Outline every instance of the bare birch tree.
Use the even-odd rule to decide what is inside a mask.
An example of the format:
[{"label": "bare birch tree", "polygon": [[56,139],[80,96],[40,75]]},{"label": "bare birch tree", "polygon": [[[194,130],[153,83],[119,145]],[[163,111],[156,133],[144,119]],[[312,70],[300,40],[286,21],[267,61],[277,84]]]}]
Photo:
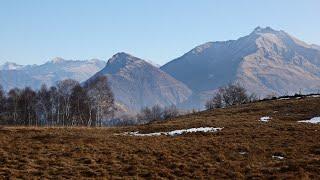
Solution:
[{"label": "bare birch tree", "polygon": [[[91,108],[90,117],[90,121],[88,122],[88,126],[94,125],[101,126],[102,126],[103,120],[109,119],[113,117],[114,109],[115,111],[114,101],[114,97],[112,92],[109,86],[108,81],[106,76],[99,76],[87,83],[85,86],[88,90],[88,94],[90,101],[90,110]],[[91,115],[95,114],[94,121],[93,123],[93,118]]]}]

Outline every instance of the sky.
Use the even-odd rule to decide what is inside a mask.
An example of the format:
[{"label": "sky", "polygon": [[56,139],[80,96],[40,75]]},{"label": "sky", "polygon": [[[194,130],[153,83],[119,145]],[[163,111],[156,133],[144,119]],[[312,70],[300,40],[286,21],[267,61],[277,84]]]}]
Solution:
[{"label": "sky", "polygon": [[235,39],[248,34],[257,26],[265,27],[269,26],[277,30],[283,30],[296,37],[306,42],[320,45],[320,0],[314,0],[218,0],[115,0],[0,0],[0,64],[8,61],[20,64],[41,64],[55,57],[61,57],[65,59],[75,59],[80,60],[96,58],[107,60],[114,54],[118,52],[126,52],[138,57],[149,60],[161,65],[184,54],[196,46],[209,41],[217,41]]}]

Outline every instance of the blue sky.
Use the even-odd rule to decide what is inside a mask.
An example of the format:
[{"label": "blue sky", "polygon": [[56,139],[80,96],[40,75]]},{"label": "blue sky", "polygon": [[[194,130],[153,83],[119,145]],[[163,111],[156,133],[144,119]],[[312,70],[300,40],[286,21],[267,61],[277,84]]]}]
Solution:
[{"label": "blue sky", "polygon": [[66,59],[82,59],[99,58],[106,60],[116,53],[122,51],[162,64],[182,55],[197,45],[210,41],[235,39],[248,34],[257,26],[270,26],[275,29],[281,29],[309,43],[320,44],[320,0],[240,0],[154,0],[17,0],[0,0],[0,64],[10,61],[22,64],[40,64],[54,57],[62,57]]}]

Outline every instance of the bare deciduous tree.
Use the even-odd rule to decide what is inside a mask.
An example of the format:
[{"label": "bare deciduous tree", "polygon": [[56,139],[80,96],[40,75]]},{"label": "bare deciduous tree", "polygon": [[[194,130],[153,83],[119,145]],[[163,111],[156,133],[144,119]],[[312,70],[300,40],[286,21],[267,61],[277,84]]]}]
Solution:
[{"label": "bare deciduous tree", "polygon": [[179,111],[175,105],[170,105],[172,106],[165,107],[163,111],[163,119],[169,119],[179,116]]},{"label": "bare deciduous tree", "polygon": [[[112,92],[109,86],[106,76],[99,76],[87,83],[85,86],[88,90],[88,94],[90,101],[90,114],[96,113],[95,114],[94,124],[99,125],[97,126],[102,126],[102,121],[105,119],[112,118],[115,109],[114,102],[114,97]],[[91,115],[88,124],[89,127],[90,125],[91,127],[93,118]]]},{"label": "bare deciduous tree", "polygon": [[72,92],[73,88],[77,85],[79,85],[80,84],[76,81],[71,79],[67,79],[57,83],[58,92],[60,99],[61,99],[59,103],[58,115],[60,118],[60,109],[62,112],[61,116],[62,118],[62,122],[61,122],[63,126],[66,125],[70,125],[71,123],[71,103],[70,99]]},{"label": "bare deciduous tree", "polygon": [[155,105],[150,108],[148,107],[143,108],[140,112],[136,117],[137,121],[139,124],[143,124],[158,120],[164,120],[176,117],[179,115],[179,110],[173,105],[163,108],[162,107],[158,105]]},{"label": "bare deciduous tree", "polygon": [[206,102],[206,106],[205,104],[206,109],[213,109],[217,108],[226,107],[234,105],[238,105],[250,102],[256,100],[257,98],[254,94],[248,95],[248,94],[245,88],[244,88],[238,84],[228,84],[227,86],[219,88],[218,92],[213,96],[213,98]]},{"label": "bare deciduous tree", "polygon": [[89,98],[86,91],[82,86],[78,85],[77,85],[73,88],[71,96],[71,103],[72,121],[72,125],[87,125],[88,123],[89,115],[88,117],[89,111]]},{"label": "bare deciduous tree", "polygon": [[16,88],[9,90],[8,96],[7,109],[8,107],[9,118],[13,120],[12,124],[21,124],[20,120],[18,123],[18,115],[19,109],[18,111],[19,101],[19,97],[21,93],[21,90],[17,88]]},{"label": "bare deciduous tree", "polygon": [[206,109],[209,109],[222,108],[223,106],[222,93],[220,89],[219,89],[218,93],[209,100],[207,101],[205,105]]},{"label": "bare deciduous tree", "polygon": [[156,105],[152,107],[151,110],[151,121],[160,120],[162,119],[163,112],[162,108],[158,105]]},{"label": "bare deciduous tree", "polygon": [[59,115],[60,101],[59,93],[58,92],[57,87],[53,86],[51,86],[49,91],[50,97],[50,118],[50,124],[48,125],[57,125],[59,122]]},{"label": "bare deciduous tree", "polygon": [[21,92],[19,99],[18,107],[19,111],[19,115],[20,119],[23,123],[23,125],[30,125],[28,126],[34,125],[38,125],[38,122],[36,116],[36,112],[35,108],[36,102],[36,92],[31,89],[32,88],[26,87]]},{"label": "bare deciduous tree", "polygon": [[39,120],[41,124],[47,124],[49,119],[50,119],[51,101],[50,100],[50,92],[45,84],[43,84],[37,94],[36,112]]}]

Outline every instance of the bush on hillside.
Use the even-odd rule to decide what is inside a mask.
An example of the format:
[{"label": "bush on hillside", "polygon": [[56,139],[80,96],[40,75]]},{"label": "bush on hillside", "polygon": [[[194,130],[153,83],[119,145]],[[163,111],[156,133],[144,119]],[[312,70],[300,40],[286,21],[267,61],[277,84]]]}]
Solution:
[{"label": "bush on hillside", "polygon": [[209,100],[207,101],[205,105],[206,109],[211,109],[220,108],[243,104],[257,100],[257,98],[255,94],[251,94],[249,95],[244,87],[243,87],[238,84],[227,84],[229,85],[219,88],[217,93]]}]

